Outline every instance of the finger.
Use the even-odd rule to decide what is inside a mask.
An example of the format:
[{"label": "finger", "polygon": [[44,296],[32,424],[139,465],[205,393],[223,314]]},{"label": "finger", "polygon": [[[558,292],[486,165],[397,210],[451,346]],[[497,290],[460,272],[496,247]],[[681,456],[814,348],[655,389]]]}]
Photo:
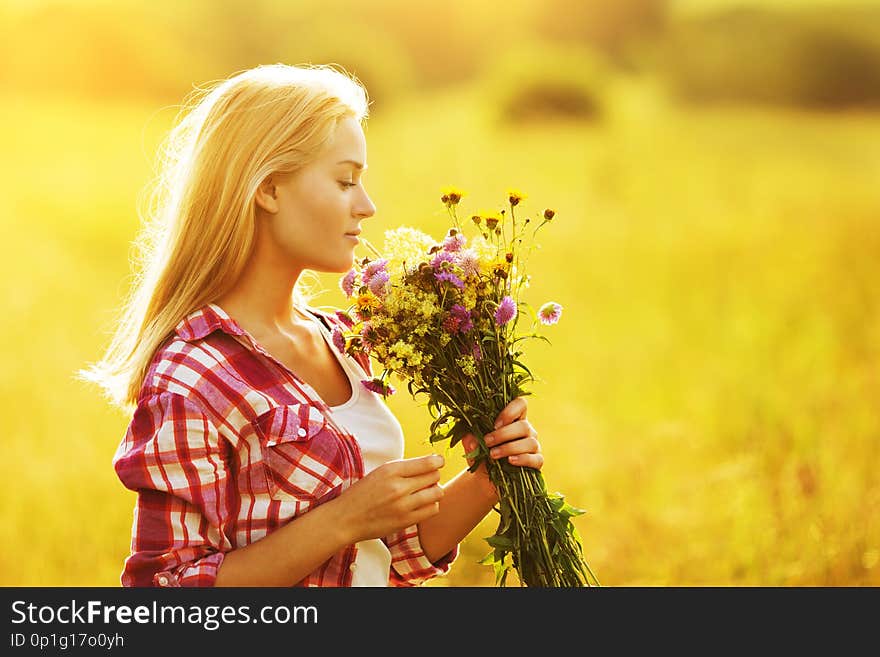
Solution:
[{"label": "finger", "polygon": [[520,419],[525,419],[527,415],[527,402],[525,397],[518,397],[514,399],[501,411],[496,419],[494,426],[496,429],[502,426]]},{"label": "finger", "polygon": [[440,510],[439,502],[433,502],[414,510],[409,513],[409,519],[407,525],[417,524],[438,514]]},{"label": "finger", "polygon": [[496,429],[484,436],[484,441],[487,446],[497,445],[515,439],[530,436],[537,438],[537,433],[527,420],[519,420],[498,429]]},{"label": "finger", "polygon": [[536,438],[530,437],[523,438],[507,442],[492,448],[489,453],[491,458],[496,459],[507,456],[540,453],[540,446]]},{"label": "finger", "polygon": [[407,508],[411,510],[415,510],[427,505],[439,502],[444,495],[444,490],[438,483],[427,488],[421,489],[409,496],[406,502]]},{"label": "finger", "polygon": [[478,447],[478,442],[476,438],[470,434],[462,439],[462,445],[464,452],[464,456],[469,467],[473,465],[474,459],[467,456],[474,452]]},{"label": "finger", "polygon": [[387,464],[392,468],[395,474],[405,477],[417,476],[443,467],[445,460],[442,455],[436,454],[430,454],[425,456],[391,461]]},{"label": "finger", "polygon": [[519,454],[508,457],[508,462],[516,466],[529,467],[540,470],[544,463],[544,456],[540,453],[534,453],[530,454]]},{"label": "finger", "polygon": [[402,478],[404,494],[410,495],[422,489],[427,488],[436,484],[440,481],[440,470],[432,470],[432,471],[418,475]]}]

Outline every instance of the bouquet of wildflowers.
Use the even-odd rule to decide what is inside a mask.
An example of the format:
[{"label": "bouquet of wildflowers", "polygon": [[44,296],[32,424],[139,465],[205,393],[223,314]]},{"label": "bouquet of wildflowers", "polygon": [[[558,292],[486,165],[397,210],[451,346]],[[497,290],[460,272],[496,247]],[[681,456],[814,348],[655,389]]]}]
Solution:
[{"label": "bouquet of wildflowers", "polygon": [[[494,535],[486,539],[492,550],[481,562],[494,567],[497,585],[504,586],[511,567],[516,570],[522,586],[571,587],[599,585],[584,559],[580,539],[571,518],[584,512],[566,503],[561,493],[549,493],[540,470],[510,465],[505,458],[491,459],[482,437],[493,430],[494,419],[511,400],[530,393],[524,387],[535,378],[522,361],[521,341],[532,337],[550,341],[534,332],[537,324],[552,325],[560,319],[562,306],[548,301],[536,313],[529,333],[516,334],[518,322],[529,305],[520,299],[521,290],[528,287],[522,241],[532,219],[517,223],[516,208],[525,196],[515,189],[508,192],[509,211],[486,212],[470,217],[477,233],[469,242],[455,213],[463,192],[448,187],[442,197],[453,224],[440,242],[408,226],[386,232],[382,253],[366,242],[374,255],[360,260],[341,280],[341,288],[353,303],[342,316],[349,330],[333,332],[336,347],[349,353],[365,352],[382,366],[382,374],[362,384],[385,397],[395,392],[390,376],[406,382],[411,396],[426,395],[432,418],[430,441],[449,440],[452,447],[468,432],[477,437],[478,447],[468,455],[474,471],[483,462],[498,493],[499,524]],[[552,221],[555,213],[548,209],[530,235],[533,239],[539,228]]]}]

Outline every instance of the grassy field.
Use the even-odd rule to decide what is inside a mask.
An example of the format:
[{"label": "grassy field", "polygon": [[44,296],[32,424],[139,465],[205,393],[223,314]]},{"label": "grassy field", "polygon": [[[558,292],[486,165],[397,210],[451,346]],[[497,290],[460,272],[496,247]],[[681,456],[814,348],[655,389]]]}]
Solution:
[{"label": "grassy field", "polygon": [[[367,128],[370,170],[364,181],[380,211],[364,225],[367,238],[381,244],[383,230],[406,223],[439,235],[446,221],[437,193],[446,183],[465,187],[464,213],[499,204],[508,185],[527,191],[524,214],[554,207],[558,217],[539,234],[541,249],[532,254],[531,303],[554,300],[565,306],[561,323],[544,331],[553,346],[533,341],[527,359],[541,379],[530,402],[530,418],[541,437],[548,485],[588,512],[576,519],[589,562],[605,585],[880,585],[880,308],[880,199],[875,191],[880,167],[880,116],[856,113],[824,115],[732,108],[685,112],[644,86],[618,89],[606,119],[594,124],[545,122],[513,127],[497,122],[476,85],[382,109]],[[137,195],[150,174],[149,156],[175,111],[150,107],[5,97],[0,104],[3,172],[4,293],[2,409],[7,420],[3,444],[0,584],[42,586],[115,586],[128,548],[134,495],[119,484],[110,461],[129,419],[106,404],[95,390],[73,380],[74,370],[100,357],[129,278],[130,244],[138,233]],[[477,564],[495,524],[491,515],[466,541],[451,573],[431,586],[492,585],[491,569]],[[406,430],[409,456],[427,453],[427,409],[400,395],[389,401]],[[314,304],[342,305],[334,274],[319,276],[327,290]],[[465,464],[458,450],[448,456],[447,477]]]}]

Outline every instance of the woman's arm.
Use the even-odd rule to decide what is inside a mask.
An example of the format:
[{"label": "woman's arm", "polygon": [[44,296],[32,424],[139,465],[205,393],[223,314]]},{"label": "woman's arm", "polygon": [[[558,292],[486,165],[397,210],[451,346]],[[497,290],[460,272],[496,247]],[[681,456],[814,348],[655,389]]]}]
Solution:
[{"label": "woman's arm", "polygon": [[256,542],[226,554],[217,574],[216,586],[292,586],[311,573],[334,554],[345,547],[362,540],[383,536],[404,527],[418,524],[438,512],[437,502],[445,493],[438,483],[444,459],[438,455],[427,456],[392,461],[380,466],[353,484],[339,496],[316,507]]},{"label": "woman's arm", "polygon": [[[489,478],[485,465],[481,465],[474,473],[465,469],[444,486],[439,513],[419,523],[419,539],[426,556],[430,561],[436,561],[460,543],[486,515],[498,501],[497,493]],[[484,437],[492,458],[515,457],[509,460],[512,464],[540,469],[544,464],[536,432],[527,420],[527,404],[525,398],[517,397],[499,415],[495,430]],[[468,433],[462,440],[465,451],[470,452],[477,447],[476,437]]]},{"label": "woman's arm", "polygon": [[340,498],[336,498],[314,508],[259,540],[244,547],[227,552],[219,568],[214,586],[220,587],[251,586],[256,587],[273,587],[291,586],[302,580],[344,547],[352,543],[341,517]]}]

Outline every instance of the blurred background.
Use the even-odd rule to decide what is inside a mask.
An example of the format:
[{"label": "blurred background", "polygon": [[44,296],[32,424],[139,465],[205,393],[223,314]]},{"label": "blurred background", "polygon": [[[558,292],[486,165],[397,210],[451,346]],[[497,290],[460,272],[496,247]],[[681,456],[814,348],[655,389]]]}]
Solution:
[{"label": "blurred background", "polygon": [[[192,88],[262,63],[336,63],[363,80],[373,100],[367,134],[370,170],[364,181],[379,211],[364,227],[367,239],[381,245],[383,230],[403,224],[440,236],[447,222],[439,191],[450,183],[466,189],[462,212],[501,207],[509,185],[528,193],[522,213],[558,212],[531,258],[530,304],[553,300],[564,306],[561,323],[543,330],[552,343],[528,342],[526,359],[538,377],[528,414],[543,443],[547,485],[587,512],[576,519],[589,563],[603,584],[614,586],[866,586],[880,583],[880,3],[837,0],[524,0],[424,3],[401,0],[68,2],[6,0],[0,7],[0,219],[3,223],[2,413],[5,418],[0,465],[0,585],[115,586],[128,550],[135,495],[117,481],[110,462],[130,420],[73,373],[102,356],[132,275],[129,263],[140,224],[141,192],[153,173],[155,149]],[[492,568],[479,565],[496,522],[492,513],[466,540],[452,572],[430,586],[493,586]],[[398,395],[388,402],[405,427],[409,457],[428,453],[428,411],[421,403]],[[345,306],[336,275],[323,275],[314,305]],[[465,465],[458,448],[447,455],[447,479]]]}]

